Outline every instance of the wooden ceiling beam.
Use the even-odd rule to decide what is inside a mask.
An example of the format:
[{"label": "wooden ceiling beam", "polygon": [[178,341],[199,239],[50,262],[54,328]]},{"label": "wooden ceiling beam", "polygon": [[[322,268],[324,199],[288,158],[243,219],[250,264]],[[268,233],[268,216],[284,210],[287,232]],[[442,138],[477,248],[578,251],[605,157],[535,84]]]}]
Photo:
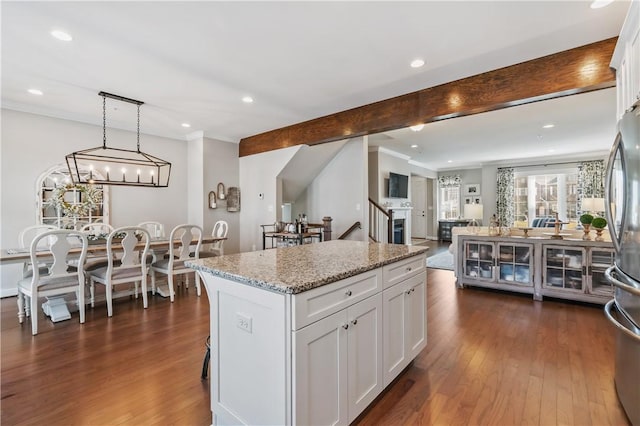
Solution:
[{"label": "wooden ceiling beam", "polygon": [[609,66],[617,38],[609,39],[462,79],[381,101],[244,138],[240,141],[239,156],[245,156],[303,144],[312,145],[403,128],[412,125],[485,112],[518,105],[601,89],[615,86],[615,72]]}]

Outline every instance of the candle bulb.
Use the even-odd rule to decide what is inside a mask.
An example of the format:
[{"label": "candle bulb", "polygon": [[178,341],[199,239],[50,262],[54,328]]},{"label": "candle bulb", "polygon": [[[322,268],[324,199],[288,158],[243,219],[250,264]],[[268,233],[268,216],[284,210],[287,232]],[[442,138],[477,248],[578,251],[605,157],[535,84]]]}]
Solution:
[{"label": "candle bulb", "polygon": [[109,173],[109,167],[107,167],[109,166],[105,167],[106,175],[106,180],[108,181],[110,180]]},{"label": "candle bulb", "polygon": [[93,165],[90,165],[89,181],[90,180],[94,179],[93,178],[93,174],[92,176],[93,170]]},{"label": "candle bulb", "polygon": [[140,178],[141,170],[139,169],[137,169],[137,183],[140,183]]},{"label": "candle bulb", "polygon": [[124,182],[126,181],[125,177],[126,169],[124,168],[122,168],[122,174],[123,172],[122,181]]},{"label": "candle bulb", "polygon": [[151,179],[151,184],[154,184],[154,171],[152,170],[150,171]]}]

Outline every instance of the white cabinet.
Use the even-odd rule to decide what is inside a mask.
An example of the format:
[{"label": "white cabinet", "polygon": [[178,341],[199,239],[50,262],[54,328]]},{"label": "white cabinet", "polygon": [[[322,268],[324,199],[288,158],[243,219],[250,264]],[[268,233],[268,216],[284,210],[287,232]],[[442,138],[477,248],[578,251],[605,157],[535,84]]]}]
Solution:
[{"label": "white cabinet", "polygon": [[417,355],[426,345],[426,273],[424,271],[404,281],[383,291],[383,339],[384,343],[383,356],[383,363],[384,369],[383,374],[384,386],[388,385]]},{"label": "white cabinet", "polygon": [[[210,302],[211,342],[211,402],[214,424],[258,424],[299,425],[350,424],[382,392],[385,386],[413,360],[426,345],[426,255],[421,253],[383,266],[296,294],[289,294],[238,283],[226,278],[208,273],[201,273]],[[385,372],[385,365],[392,365],[389,372]]]},{"label": "white cabinet", "polygon": [[329,424],[347,424],[354,420],[375,398],[383,390],[382,372],[382,295],[379,293],[348,308],[340,311],[295,332],[293,337],[295,368],[294,398],[296,402],[294,419],[296,424],[304,425]]},{"label": "white cabinet", "polygon": [[615,48],[611,62],[611,66],[616,69],[617,101],[618,99],[617,113],[619,119],[631,107],[640,100],[640,1],[636,0],[631,2],[630,7]]}]

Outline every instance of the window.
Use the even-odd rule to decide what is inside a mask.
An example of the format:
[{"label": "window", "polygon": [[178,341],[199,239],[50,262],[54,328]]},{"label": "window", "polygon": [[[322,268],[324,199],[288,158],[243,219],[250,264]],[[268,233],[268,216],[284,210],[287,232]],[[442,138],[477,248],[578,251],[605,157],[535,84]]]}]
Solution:
[{"label": "window", "polygon": [[440,203],[439,204],[439,219],[458,219],[460,216],[460,185],[451,185],[453,186],[440,187],[439,194]]},{"label": "window", "polygon": [[578,175],[577,168],[551,174],[528,174],[516,172],[515,177],[515,226],[530,226],[534,218],[547,217],[553,217],[558,211],[560,221],[573,222],[578,221],[578,201],[577,197]]}]

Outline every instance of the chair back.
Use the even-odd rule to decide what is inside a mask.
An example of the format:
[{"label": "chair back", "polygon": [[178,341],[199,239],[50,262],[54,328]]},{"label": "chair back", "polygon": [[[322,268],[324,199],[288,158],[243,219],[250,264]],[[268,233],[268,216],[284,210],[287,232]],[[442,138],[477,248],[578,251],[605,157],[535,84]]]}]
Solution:
[{"label": "chair back", "polygon": [[202,243],[202,228],[196,225],[185,224],[174,227],[170,233],[169,258],[175,260],[182,260],[190,258],[190,252],[194,253],[194,258],[198,259]]},{"label": "chair back", "polygon": [[[58,229],[42,233],[36,236],[31,243],[30,250],[31,264],[38,265],[38,254],[42,254],[41,241],[46,240],[48,241],[46,245],[53,260],[47,267],[46,277],[51,279],[60,278],[77,275],[81,284],[84,285],[84,272],[83,265],[87,255],[88,241],[86,235],[81,232],[73,230],[63,230]],[[72,258],[76,258],[79,255],[70,251],[80,249],[77,270],[69,272],[69,267],[67,261]],[[41,271],[37,268],[33,268],[32,282],[32,286],[37,286],[41,277]]]},{"label": "chair back", "polygon": [[80,229],[80,231],[86,233],[90,235],[107,235],[111,233],[115,229],[111,225],[104,223],[91,223],[83,225]]},{"label": "chair back", "polygon": [[[57,230],[58,228],[53,225],[48,225],[43,224],[39,225],[35,225],[25,228],[20,232],[18,237],[20,246],[23,248],[30,247],[31,243],[35,237],[43,233],[48,231]],[[49,245],[48,240],[40,240],[40,247],[46,247]]]},{"label": "chair back", "polygon": [[164,226],[162,223],[154,221],[147,221],[138,224],[137,226],[140,227],[145,228],[149,233],[152,238],[165,238],[165,231]]},{"label": "chair back", "polygon": [[[128,226],[113,229],[107,238],[107,248],[108,260],[107,275],[112,275],[115,270],[131,269],[140,268],[146,274],[147,266],[147,259],[150,243],[150,236],[148,231],[142,227]],[[123,251],[118,261],[114,255],[116,249]],[[144,244],[141,251],[137,244]]]},{"label": "chair back", "polygon": [[[214,225],[212,232],[212,237],[217,238],[226,238],[228,231],[228,223],[222,220],[218,220]],[[216,241],[211,244],[210,248],[218,251],[221,256],[224,240],[219,240],[221,241]]]}]

